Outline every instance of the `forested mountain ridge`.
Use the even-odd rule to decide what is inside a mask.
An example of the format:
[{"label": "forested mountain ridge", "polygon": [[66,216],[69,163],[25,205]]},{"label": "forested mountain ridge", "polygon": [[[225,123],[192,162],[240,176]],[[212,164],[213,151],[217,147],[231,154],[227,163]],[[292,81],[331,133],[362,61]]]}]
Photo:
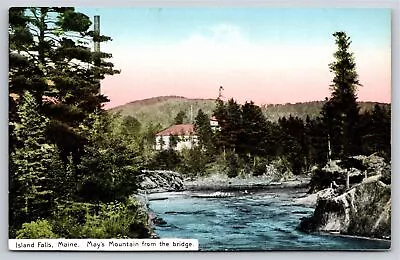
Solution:
[{"label": "forested mountain ridge", "polygon": [[[180,96],[160,96],[146,99],[133,101],[110,109],[108,111],[115,113],[119,112],[122,116],[133,116],[140,122],[145,125],[151,122],[154,123],[160,123],[164,128],[174,123],[174,118],[180,111],[184,111],[186,115],[184,122],[189,124],[190,120],[191,106],[193,113],[193,120],[199,108],[206,114],[211,115],[216,105],[215,99],[192,99]],[[272,121],[276,121],[281,117],[289,117],[289,115],[296,116],[304,120],[306,119],[307,115],[312,118],[320,115],[320,111],[325,101],[313,101],[309,102],[300,102],[293,104],[289,103],[283,104],[272,104],[262,105],[261,108],[267,119]],[[373,109],[375,104],[389,106],[391,104],[375,102],[358,102],[361,113]]]}]

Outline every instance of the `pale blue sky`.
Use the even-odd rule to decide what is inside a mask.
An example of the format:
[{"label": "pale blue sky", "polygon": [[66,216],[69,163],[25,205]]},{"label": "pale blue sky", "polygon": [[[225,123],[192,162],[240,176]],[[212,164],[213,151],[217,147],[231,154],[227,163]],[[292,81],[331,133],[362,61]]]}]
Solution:
[{"label": "pale blue sky", "polygon": [[130,41],[141,43],[162,44],[171,43],[183,39],[192,33],[216,24],[228,24],[238,26],[248,40],[254,42],[267,42],[271,41],[288,42],[306,42],[315,41],[322,44],[331,41],[330,36],[334,31],[344,30],[356,41],[367,41],[372,44],[388,44],[390,40],[390,9],[364,8],[350,9],[330,8],[206,8],[76,8],[93,18],[95,14],[101,15],[101,27],[103,33],[112,37],[116,40],[123,39],[125,44],[130,44]]},{"label": "pale blue sky", "polygon": [[337,31],[345,31],[352,40],[351,49],[354,53],[360,80],[364,87],[360,88],[358,95],[360,100],[368,101],[391,102],[391,9],[369,8],[235,8],[196,8],[76,8],[89,16],[101,15],[101,33],[113,38],[112,42],[101,44],[102,50],[113,54],[112,60],[117,68],[123,70],[120,75],[109,77],[102,82],[102,90],[111,100],[109,106],[114,106],[135,100],[164,95],[178,95],[193,98],[215,98],[220,85],[224,86],[226,98],[232,97],[241,102],[252,100],[259,104],[313,101],[321,100],[330,95],[329,87],[333,76],[327,65],[333,61],[333,54],[336,49],[333,33]]}]

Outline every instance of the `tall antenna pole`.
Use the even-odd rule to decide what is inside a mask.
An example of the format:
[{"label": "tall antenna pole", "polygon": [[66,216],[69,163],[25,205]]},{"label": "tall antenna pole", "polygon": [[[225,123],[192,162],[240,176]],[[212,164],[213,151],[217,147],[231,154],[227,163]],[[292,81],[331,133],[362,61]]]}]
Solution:
[{"label": "tall antenna pole", "polygon": [[[99,69],[101,63],[100,52],[100,42],[99,38],[100,34],[100,17],[99,15],[95,15],[94,18],[94,30],[95,34],[94,45],[94,51],[96,55],[96,58],[94,62],[94,65],[97,67],[96,70],[100,70]],[[100,95],[101,93],[101,86],[99,76],[99,71],[96,71],[96,75],[98,83],[98,91]]]},{"label": "tall antenna pole", "polygon": [[217,99],[220,100],[223,98],[222,92],[224,89],[222,85],[219,87],[219,94]]},{"label": "tall antenna pole", "polygon": [[[96,35],[96,36],[100,36],[100,17],[99,15],[95,15],[94,18],[94,31]],[[94,44],[94,51],[98,53],[99,51],[100,53],[100,41],[97,39],[95,39]]]}]

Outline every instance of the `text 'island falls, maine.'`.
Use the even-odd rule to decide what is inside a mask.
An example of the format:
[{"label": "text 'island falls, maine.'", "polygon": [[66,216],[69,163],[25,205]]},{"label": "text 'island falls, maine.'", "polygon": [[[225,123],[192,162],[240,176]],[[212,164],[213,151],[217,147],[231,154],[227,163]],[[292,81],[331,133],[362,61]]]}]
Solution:
[{"label": "text 'island falls, maine.'", "polygon": [[[110,248],[135,239],[197,239],[200,251],[343,250],[389,250],[391,246],[391,11],[383,8],[227,8],[133,8],[11,7],[9,14],[9,239],[115,239]],[[29,247],[29,244],[17,243],[17,247]]]}]

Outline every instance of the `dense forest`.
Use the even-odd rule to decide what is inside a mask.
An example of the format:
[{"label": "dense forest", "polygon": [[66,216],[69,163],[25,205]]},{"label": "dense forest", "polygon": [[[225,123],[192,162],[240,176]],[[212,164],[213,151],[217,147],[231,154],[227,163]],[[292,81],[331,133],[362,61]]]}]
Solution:
[{"label": "dense forest", "polygon": [[[230,177],[249,174],[262,176],[268,164],[274,164],[281,171],[298,175],[306,173],[313,165],[322,164],[328,160],[353,155],[378,153],[390,161],[391,107],[376,105],[370,110],[360,111],[356,93],[359,83],[353,55],[350,50],[350,38],[343,32],[333,33],[338,49],[329,68],[334,75],[331,87],[331,97],[325,100],[317,116],[300,117],[291,115],[272,120],[266,117],[263,108],[250,101],[239,105],[233,98],[227,101],[215,100],[211,111],[197,110],[194,119],[195,130],[199,137],[199,146],[179,152],[173,149],[155,151],[155,134],[162,129],[162,125],[139,121],[136,117],[107,112],[103,106],[109,100],[99,92],[100,81],[106,77],[120,72],[108,60],[112,54],[91,51],[91,42],[105,42],[112,39],[92,31],[89,17],[70,8],[11,8],[9,14],[9,156],[9,234],[10,238],[124,238],[149,237],[151,233],[147,213],[132,195],[137,191],[142,169],[163,169],[176,170],[190,178],[215,172],[225,173]],[[188,114],[180,111],[174,115],[174,123],[187,122]],[[209,122],[211,115],[218,119],[219,127],[216,131],[212,129]]]},{"label": "dense forest", "polygon": [[137,189],[137,177],[143,161],[137,143],[132,141],[135,137],[124,132],[124,125],[114,123],[114,119],[107,114],[102,107],[109,100],[99,92],[99,82],[107,75],[112,75],[120,71],[113,69],[113,64],[107,61],[111,54],[91,51],[91,43],[110,41],[110,37],[101,35],[90,29],[92,24],[89,17],[70,8],[10,8],[9,13],[9,155],[9,238],[105,238],[128,237],[148,237],[150,230],[148,226],[147,214],[130,195]]},{"label": "dense forest", "polygon": [[[107,109],[108,112],[120,114],[122,117],[131,116],[137,119],[144,127],[150,124],[160,124],[160,129],[168,127],[173,123],[176,116],[180,111],[185,113],[184,123],[192,123],[197,111],[200,109],[208,115],[212,115],[217,105],[216,98],[212,99],[203,99],[189,98],[177,96],[159,96],[141,100],[137,100],[115,107]],[[265,104],[259,105],[266,119],[270,121],[277,122],[282,117],[298,117],[305,121],[307,117],[312,118],[320,117],[320,113],[325,101],[317,101],[280,104]],[[383,107],[388,108],[390,104],[385,103],[358,101],[361,113],[368,111],[373,110],[375,105],[379,105]],[[193,113],[193,117],[189,116]]]}]

